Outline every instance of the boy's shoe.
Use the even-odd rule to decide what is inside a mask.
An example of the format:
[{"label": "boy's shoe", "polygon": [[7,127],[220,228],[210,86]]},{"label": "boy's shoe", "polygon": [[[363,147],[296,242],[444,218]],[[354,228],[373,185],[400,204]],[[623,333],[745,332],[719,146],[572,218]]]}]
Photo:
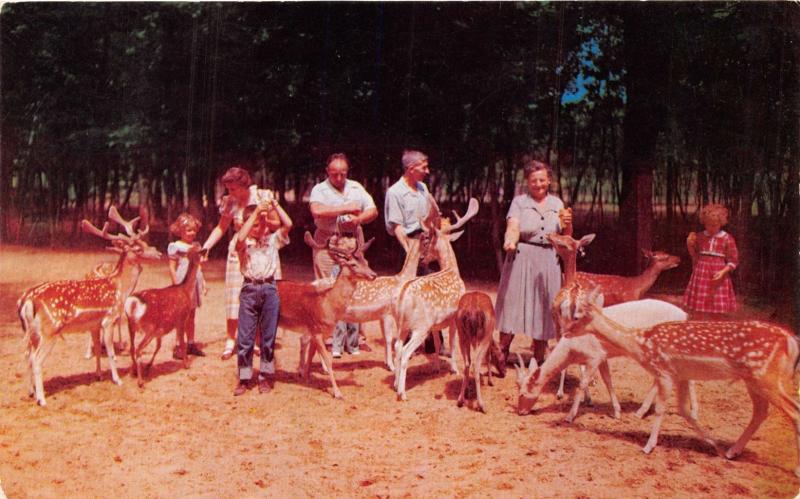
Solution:
[{"label": "boy's shoe", "polygon": [[188,355],[192,355],[200,357],[204,357],[205,353],[198,347],[196,343],[188,343],[187,345],[186,352]]},{"label": "boy's shoe", "polygon": [[357,356],[360,355],[360,350],[355,350],[348,352],[351,355]]},{"label": "boy's shoe", "polygon": [[244,394],[245,394],[248,389],[248,386],[249,382],[245,380],[240,380],[235,389],[233,395],[236,396],[240,396]]},{"label": "boy's shoe", "polygon": [[332,357],[337,359],[342,357],[342,353],[338,351],[334,351],[333,353],[332,351]]},{"label": "boy's shoe", "polygon": [[258,385],[258,389],[260,394],[265,394],[270,392],[272,388],[270,381],[268,379],[264,379],[260,381]]}]

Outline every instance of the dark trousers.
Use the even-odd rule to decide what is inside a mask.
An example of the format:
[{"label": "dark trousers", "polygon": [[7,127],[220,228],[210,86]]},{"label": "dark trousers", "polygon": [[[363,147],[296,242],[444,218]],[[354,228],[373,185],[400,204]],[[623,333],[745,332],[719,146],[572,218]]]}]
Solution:
[{"label": "dark trousers", "polygon": [[261,340],[260,348],[261,352],[259,379],[263,379],[268,365],[273,365],[274,355],[274,349],[279,313],[280,301],[276,287],[274,283],[255,284],[246,283],[241,287],[240,297],[237,342],[237,354],[239,377],[240,381],[249,381],[252,377],[252,360],[256,333],[256,329],[260,326]]}]

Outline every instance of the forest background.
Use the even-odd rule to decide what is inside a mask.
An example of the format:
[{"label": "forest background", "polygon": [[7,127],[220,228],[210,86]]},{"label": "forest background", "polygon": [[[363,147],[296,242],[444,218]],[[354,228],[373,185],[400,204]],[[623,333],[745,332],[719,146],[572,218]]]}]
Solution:
[{"label": "forest background", "polygon": [[[399,177],[402,149],[419,148],[431,157],[430,186],[445,213],[462,210],[471,195],[483,201],[478,220],[457,247],[464,276],[496,280],[502,258],[501,241],[508,205],[522,184],[520,166],[528,156],[548,160],[557,172],[553,188],[576,212],[576,234],[598,233],[578,269],[630,275],[643,269],[642,249],[661,249],[684,257],[681,267],[664,275],[659,285],[679,294],[690,272],[684,237],[698,228],[697,207],[719,201],[731,209],[730,230],[739,244],[742,264],[734,275],[737,291],[749,300],[775,303],[775,319],[795,323],[798,296],[798,206],[800,126],[800,6],[796,3],[501,3],[10,3],[0,12],[0,242],[12,244],[65,246],[95,244],[77,230],[82,217],[101,222],[111,202],[127,214],[148,213],[152,244],[166,246],[168,224],[184,209],[204,220],[204,235],[217,222],[218,176],[229,166],[240,163],[254,173],[259,184],[277,190],[298,227],[282,258],[311,259],[300,234],[313,226],[305,201],[312,185],[324,178],[324,161],[330,153],[344,151],[351,158],[351,178],[362,182],[381,208],[386,188]],[[403,256],[382,227],[382,217],[366,229],[377,241],[371,259],[378,269],[398,269]]]}]

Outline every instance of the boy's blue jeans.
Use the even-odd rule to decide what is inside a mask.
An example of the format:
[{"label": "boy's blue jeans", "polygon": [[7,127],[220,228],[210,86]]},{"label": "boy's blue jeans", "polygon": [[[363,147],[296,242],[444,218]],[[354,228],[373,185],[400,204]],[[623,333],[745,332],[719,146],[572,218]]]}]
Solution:
[{"label": "boy's blue jeans", "polygon": [[268,371],[274,372],[274,349],[280,305],[280,300],[274,283],[255,284],[249,283],[244,283],[240,291],[237,342],[237,356],[240,381],[249,381],[252,377],[252,361],[256,329],[260,325],[261,335],[261,354],[259,380],[263,380]]}]

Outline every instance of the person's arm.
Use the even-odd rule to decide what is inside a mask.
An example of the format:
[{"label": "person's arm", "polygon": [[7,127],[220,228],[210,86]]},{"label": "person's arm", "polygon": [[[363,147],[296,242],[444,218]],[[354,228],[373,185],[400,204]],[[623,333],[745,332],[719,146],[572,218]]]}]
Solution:
[{"label": "person's arm", "polygon": [[393,234],[404,249],[407,254],[409,250],[409,245],[408,238],[402,226],[403,225],[395,225]]},{"label": "person's arm", "polygon": [[516,250],[517,244],[520,238],[519,220],[515,217],[511,217],[507,219],[507,226],[504,237],[503,249],[508,252],[512,252]]},{"label": "person's arm", "polygon": [[311,213],[314,218],[335,218],[341,215],[349,214],[354,215],[358,215],[362,212],[358,202],[353,201],[337,206],[326,205],[320,202],[311,202],[309,206]]},{"label": "person's arm", "polygon": [[236,235],[236,246],[237,252],[244,248],[245,241],[257,219],[263,212],[267,210],[267,203],[259,204],[247,219]]},{"label": "person's arm", "polygon": [[687,249],[689,254],[692,261],[693,267],[697,257],[697,246],[696,248],[697,240],[697,236],[696,232],[690,232],[686,240]]},{"label": "person's arm", "polygon": [[371,222],[377,218],[378,212],[376,206],[371,207],[366,209],[359,214],[342,223],[342,229],[350,231],[355,231],[357,227]]},{"label": "person's arm", "polygon": [[206,240],[203,244],[202,249],[211,250],[219,241],[222,237],[232,221],[232,215],[225,214],[220,217],[220,220],[211,232]]},{"label": "person's arm", "polygon": [[277,201],[273,199],[271,203],[273,208],[274,212],[276,212],[281,223],[280,229],[277,230],[281,232],[282,238],[286,238],[293,227],[293,223],[290,217],[282,207]]},{"label": "person's arm", "polygon": [[727,235],[724,251],[725,255],[726,265],[712,276],[712,281],[718,281],[722,279],[736,268],[738,264],[738,249],[732,236]]}]

